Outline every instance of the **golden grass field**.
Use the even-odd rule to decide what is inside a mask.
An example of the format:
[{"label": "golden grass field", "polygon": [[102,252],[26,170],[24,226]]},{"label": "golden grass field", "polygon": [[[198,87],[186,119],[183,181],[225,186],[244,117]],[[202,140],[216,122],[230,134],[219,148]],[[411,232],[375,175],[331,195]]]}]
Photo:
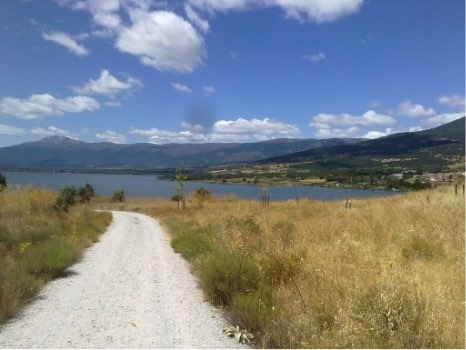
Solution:
[{"label": "golden grass field", "polygon": [[54,211],[53,207],[57,194],[47,190],[27,188],[23,189],[6,190],[0,193],[0,323],[17,313],[23,305],[33,298],[45,283],[51,279],[62,276],[67,268],[79,259],[84,249],[97,241],[99,236],[105,229],[111,219],[111,214],[93,212],[88,205],[78,205],[66,213],[58,213]]},{"label": "golden grass field", "polygon": [[[186,210],[178,212],[176,203],[165,201],[131,201],[119,206],[126,209],[143,211],[162,219],[175,238],[183,231],[185,237],[203,237],[208,241],[191,260],[202,285],[207,288],[207,296],[226,310],[240,326],[254,333],[257,346],[283,348],[465,348],[465,202],[461,193],[456,196],[451,186],[388,198],[353,199],[351,209],[346,209],[343,201],[323,202],[304,200],[298,202],[275,202],[263,208],[258,202],[238,200],[233,198],[200,202],[192,198],[188,201]],[[233,282],[220,281],[210,269],[216,264],[215,259],[224,259],[223,264],[235,264],[221,254],[213,255],[212,250],[229,253],[239,261],[238,274],[232,277],[237,281],[243,279],[244,288]],[[216,298],[222,289],[232,288],[227,298]],[[249,277],[258,279],[257,283],[246,281]],[[230,271],[219,271],[225,277]]]},{"label": "golden grass field", "polygon": [[[187,200],[186,210],[177,210],[177,203],[166,200],[129,200],[123,203],[112,203],[102,198],[94,198],[90,205],[75,205],[66,216],[64,231],[51,207],[57,193],[33,189],[0,192],[0,306],[3,319],[14,312],[37,291],[49,277],[47,268],[40,272],[30,266],[41,256],[35,247],[46,241],[53,244],[45,248],[70,250],[69,243],[82,249],[95,241],[110,219],[89,210],[93,208],[141,211],[160,219],[171,233],[173,246],[190,261],[207,298],[224,309],[234,323],[254,334],[255,346],[273,348],[465,348],[465,202],[462,194],[455,195],[451,186],[387,198],[353,199],[351,209],[347,209],[343,201],[328,202],[304,200],[298,202],[273,202],[264,207],[258,202],[229,198],[202,200],[193,196]],[[70,257],[72,262],[79,257],[78,253]]]}]

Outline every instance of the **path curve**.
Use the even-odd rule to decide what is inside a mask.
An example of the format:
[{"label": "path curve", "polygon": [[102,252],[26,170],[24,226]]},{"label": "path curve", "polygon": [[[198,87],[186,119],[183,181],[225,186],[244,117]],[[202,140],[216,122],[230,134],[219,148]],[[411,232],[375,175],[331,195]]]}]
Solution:
[{"label": "path curve", "polygon": [[87,250],[81,261],[70,268],[71,276],[52,281],[43,290],[19,315],[0,328],[0,348],[216,348],[228,348],[241,347],[234,340],[225,336],[221,331],[227,323],[218,310],[204,301],[186,262],[171,249],[167,237],[156,220],[143,214],[113,211],[113,221],[100,241]]}]

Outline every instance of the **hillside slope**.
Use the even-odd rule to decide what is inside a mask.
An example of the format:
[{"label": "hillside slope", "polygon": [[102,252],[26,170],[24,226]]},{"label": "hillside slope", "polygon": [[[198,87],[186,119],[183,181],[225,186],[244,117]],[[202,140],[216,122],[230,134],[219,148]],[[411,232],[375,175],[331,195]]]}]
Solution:
[{"label": "hillside slope", "polygon": [[228,143],[182,144],[169,144],[159,145],[144,143],[126,145],[109,143],[89,143],[75,140],[65,137],[53,136],[38,141],[25,143],[18,145],[0,148],[0,169],[28,169],[32,170],[43,169],[47,170],[61,169],[158,169],[180,167],[199,167],[230,163],[257,161],[261,159],[277,156],[311,148],[332,145],[348,144],[356,141],[352,139],[305,140],[293,139],[284,139],[242,144]]},{"label": "hillside slope", "polygon": [[409,132],[396,134],[372,140],[367,140],[352,144],[338,145],[316,149],[311,149],[286,155],[270,158],[257,163],[264,165],[285,163],[289,164],[306,163],[311,166],[328,169],[363,168],[374,168],[378,167],[398,169],[412,167],[426,170],[444,167],[459,161],[464,157],[465,143],[465,117],[432,129],[416,132]]}]

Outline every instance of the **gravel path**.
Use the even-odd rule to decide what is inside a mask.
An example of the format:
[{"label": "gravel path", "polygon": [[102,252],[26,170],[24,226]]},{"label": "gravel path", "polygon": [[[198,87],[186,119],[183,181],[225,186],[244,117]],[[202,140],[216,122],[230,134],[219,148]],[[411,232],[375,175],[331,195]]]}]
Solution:
[{"label": "gravel path", "polygon": [[26,307],[19,315],[0,328],[0,348],[216,348],[233,348],[241,347],[234,340],[225,336],[221,331],[227,323],[218,311],[203,300],[202,295],[185,261],[171,249],[167,237],[156,220],[142,214],[123,212],[113,212],[113,221],[99,242],[87,250],[81,262],[70,268],[70,276],[50,282],[33,302]]}]

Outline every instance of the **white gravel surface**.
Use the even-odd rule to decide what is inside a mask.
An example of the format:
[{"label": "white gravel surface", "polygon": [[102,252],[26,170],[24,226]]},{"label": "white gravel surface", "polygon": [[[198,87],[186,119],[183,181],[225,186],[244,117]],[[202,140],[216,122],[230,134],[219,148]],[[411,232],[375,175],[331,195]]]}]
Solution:
[{"label": "white gravel surface", "polygon": [[203,300],[202,294],[185,261],[171,249],[167,236],[156,220],[142,214],[113,211],[113,221],[106,233],[102,235],[100,241],[87,250],[82,260],[70,268],[70,276],[55,280],[48,284],[35,300],[18,315],[0,328],[0,348],[231,348],[242,347],[232,339],[225,336],[222,331],[227,322],[217,310]]}]

